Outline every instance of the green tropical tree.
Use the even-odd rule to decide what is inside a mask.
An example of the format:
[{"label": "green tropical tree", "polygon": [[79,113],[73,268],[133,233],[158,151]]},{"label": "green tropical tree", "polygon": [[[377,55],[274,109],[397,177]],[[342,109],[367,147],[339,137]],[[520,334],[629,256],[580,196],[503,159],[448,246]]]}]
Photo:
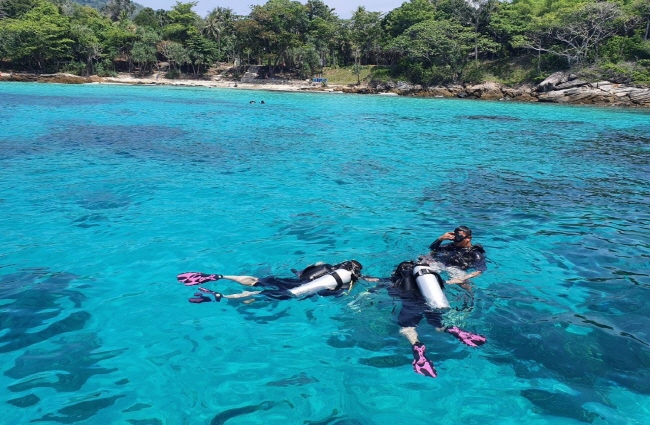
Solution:
[{"label": "green tropical tree", "polygon": [[456,22],[448,20],[429,20],[415,25],[407,29],[402,36],[395,39],[395,43],[412,58],[422,60],[429,66],[442,66],[447,68],[454,82],[458,82],[470,58],[469,54],[474,50],[476,34],[471,28],[464,27]]},{"label": "green tropical tree", "polygon": [[171,41],[162,41],[157,45],[157,50],[162,56],[166,58],[170,65],[171,71],[180,72],[182,66],[190,62],[190,58],[188,53],[184,46],[180,43]]},{"label": "green tropical tree", "polygon": [[394,38],[404,33],[405,30],[418,23],[436,18],[436,7],[434,3],[429,0],[411,0],[404,3],[399,7],[387,13],[382,22],[382,26],[388,35]]},{"label": "green tropical tree", "polygon": [[157,63],[157,46],[160,41],[160,37],[157,32],[150,29],[142,29],[138,31],[139,41],[134,42],[131,54],[132,60],[138,67],[140,75],[143,75],[151,71],[152,67]]},{"label": "green tropical tree", "polygon": [[134,23],[140,27],[147,27],[153,29],[158,29],[162,27],[156,15],[156,11],[153,9],[148,7],[143,9],[137,14],[133,20]]},{"label": "green tropical tree", "polygon": [[184,3],[178,2],[167,14],[169,22],[163,29],[163,38],[172,41],[183,43],[189,39],[192,33],[196,31],[202,21],[198,14],[195,13],[192,9],[197,5],[196,1]]},{"label": "green tropical tree", "polygon": [[78,57],[85,62],[85,75],[90,75],[94,74],[96,61],[97,62],[102,58],[102,46],[95,32],[87,26],[76,24],[72,24],[70,30],[71,37],[73,41],[72,49],[76,57]]},{"label": "green tropical tree", "polygon": [[308,20],[307,9],[299,1],[283,0],[269,0],[266,4],[259,6],[253,6],[249,17],[257,24],[250,27],[258,30],[255,36],[258,40],[263,58],[269,64],[269,71],[272,77],[277,67],[288,59],[287,54],[288,50],[301,47],[304,43],[308,27]]},{"label": "green tropical tree", "polygon": [[236,17],[232,9],[228,8],[218,7],[213,9],[205,19],[205,23],[203,28],[203,32],[208,38],[216,41],[219,52],[221,52],[222,46],[222,39],[230,37],[233,37],[234,28],[234,24]]},{"label": "green tropical tree", "polygon": [[6,57],[16,64],[20,64],[31,69],[45,70],[71,57],[71,46],[74,42],[69,38],[70,32],[70,23],[68,18],[61,15],[58,7],[48,1],[40,1],[34,8],[16,18],[7,18],[0,21],[0,39],[2,39],[2,48]]},{"label": "green tropical tree", "polygon": [[351,41],[360,54],[359,61],[363,56],[369,61],[373,54],[377,60],[381,49],[381,42],[383,35],[383,30],[381,26],[382,16],[380,12],[368,12],[365,7],[359,6],[353,13],[349,26],[350,30]]},{"label": "green tropical tree", "polygon": [[124,21],[120,21],[112,24],[104,33],[104,51],[109,60],[113,62],[118,61],[122,61],[127,63],[129,73],[132,68],[132,59],[131,54],[134,44],[138,39],[136,26]]},{"label": "green tropical tree", "polygon": [[190,37],[186,44],[186,50],[189,58],[189,62],[195,75],[202,73],[203,68],[208,67],[218,58],[219,50],[215,42],[207,39],[197,32]]}]

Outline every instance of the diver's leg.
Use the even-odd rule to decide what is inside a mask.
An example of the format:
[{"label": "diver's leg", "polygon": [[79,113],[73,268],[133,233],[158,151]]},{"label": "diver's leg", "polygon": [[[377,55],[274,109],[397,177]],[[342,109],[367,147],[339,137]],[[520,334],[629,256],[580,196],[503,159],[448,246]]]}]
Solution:
[{"label": "diver's leg", "polygon": [[418,334],[416,330],[416,327],[402,327],[399,332],[402,335],[407,338],[407,339],[411,345],[414,345],[419,342],[418,338]]},{"label": "diver's leg", "polygon": [[263,292],[261,291],[245,291],[240,293],[228,295],[223,295],[223,298],[230,299],[235,299],[246,298],[254,296],[259,294]]},{"label": "diver's leg", "polygon": [[428,323],[435,328],[440,332],[445,331],[445,327],[442,322],[442,312],[438,311],[429,311],[424,311],[424,315]]},{"label": "diver's leg", "polygon": [[244,276],[228,275],[224,275],[220,278],[234,281],[242,285],[249,286],[255,286],[259,281],[259,279],[255,277],[251,276]]},{"label": "diver's leg", "polygon": [[422,318],[423,314],[422,306],[418,303],[411,300],[402,300],[402,308],[398,317],[398,324],[401,326],[400,333],[407,338],[411,346],[414,359],[412,363],[413,369],[418,374],[428,377],[435,378],[437,375],[433,362],[426,358],[425,352],[426,348],[419,340],[416,328]]},{"label": "diver's leg", "polygon": [[[261,293],[263,291],[246,291],[239,293],[235,294],[225,295],[219,292],[202,287],[197,288],[203,293],[211,294],[215,297],[215,301],[219,301],[223,298],[229,299],[233,299],[246,298],[254,296]],[[199,293],[194,295],[201,295]],[[193,302],[199,302],[197,301],[190,301]]]}]

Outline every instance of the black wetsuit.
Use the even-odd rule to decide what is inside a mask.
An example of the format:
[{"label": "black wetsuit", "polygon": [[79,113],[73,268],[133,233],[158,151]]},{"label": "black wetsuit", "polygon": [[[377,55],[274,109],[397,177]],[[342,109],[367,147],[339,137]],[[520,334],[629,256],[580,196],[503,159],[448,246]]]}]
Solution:
[{"label": "black wetsuit", "polygon": [[431,257],[436,260],[447,266],[457,267],[463,270],[474,269],[478,271],[483,272],[487,270],[485,255],[485,251],[481,245],[473,245],[469,247],[458,247],[452,243],[443,245],[441,240],[437,240],[430,245]]},{"label": "black wetsuit", "polygon": [[[266,277],[259,280],[254,286],[264,288],[261,292],[261,295],[278,300],[284,300],[294,298],[294,296],[288,291],[328,274],[340,268],[340,265],[334,266],[328,264],[310,265],[301,272],[296,272],[298,278],[280,278],[273,276]],[[350,284],[344,284],[340,287],[332,290],[321,290],[316,294],[322,296],[337,296],[343,294],[346,290],[350,288]]]},{"label": "black wetsuit", "polygon": [[[412,278],[412,283],[408,283],[408,279],[401,279],[405,272],[400,272],[400,267],[409,263],[405,262],[399,265],[391,278],[396,285],[388,291],[390,295],[401,298],[402,308],[398,317],[398,324],[402,327],[416,327],[424,316],[433,327],[442,328],[442,313],[429,307]],[[463,270],[474,269],[481,272],[487,271],[485,252],[481,245],[474,245],[469,247],[459,248],[452,244],[441,245],[442,241],[437,240],[430,246],[432,258],[446,266],[458,267]]]},{"label": "black wetsuit", "polygon": [[[437,328],[442,328],[442,313],[429,307],[419,289],[412,273],[415,262],[403,262],[398,266],[391,276],[391,280],[394,285],[387,290],[391,296],[400,298],[402,305],[398,318],[398,323],[400,327],[417,327],[424,316],[428,323]],[[444,288],[444,283],[438,274],[436,277],[440,285]]]}]

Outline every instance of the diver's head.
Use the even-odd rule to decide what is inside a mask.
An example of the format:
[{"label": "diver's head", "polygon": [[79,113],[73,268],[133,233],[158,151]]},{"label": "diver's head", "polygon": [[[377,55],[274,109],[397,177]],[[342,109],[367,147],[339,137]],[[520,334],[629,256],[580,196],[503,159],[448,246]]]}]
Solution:
[{"label": "diver's head", "polygon": [[404,261],[398,265],[391,275],[390,280],[394,283],[400,282],[403,278],[411,275],[415,264],[413,261]]},{"label": "diver's head", "polygon": [[347,270],[351,272],[354,280],[358,279],[361,275],[361,271],[363,268],[362,264],[356,260],[350,260],[344,262],[337,266]]},{"label": "diver's head", "polygon": [[350,262],[355,269],[359,271],[361,271],[363,268],[362,264],[356,260],[350,260]]},{"label": "diver's head", "polygon": [[466,247],[471,245],[472,233],[471,229],[466,226],[458,226],[454,231],[454,237],[453,242],[455,246],[462,247]]}]

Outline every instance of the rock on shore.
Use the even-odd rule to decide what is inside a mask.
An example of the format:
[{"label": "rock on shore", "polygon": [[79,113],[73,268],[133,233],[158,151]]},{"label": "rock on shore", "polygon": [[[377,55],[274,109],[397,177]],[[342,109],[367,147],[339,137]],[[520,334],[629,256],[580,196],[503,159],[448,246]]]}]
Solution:
[{"label": "rock on shore", "polygon": [[650,88],[632,87],[606,81],[596,82],[587,82],[572,74],[559,72],[552,75],[536,86],[507,87],[495,82],[487,82],[479,84],[451,85],[446,86],[426,87],[401,82],[397,83],[375,83],[365,87],[344,87],[343,91],[349,93],[395,93],[399,95],[425,97],[436,97],[493,100],[504,100],[549,102],[571,104],[582,104],[622,106],[650,107]]},{"label": "rock on shore", "polygon": [[605,81],[591,83],[578,79],[574,74],[557,73],[552,75],[540,84],[536,89],[539,101],[548,102],[578,104],[606,104],[618,106],[641,106],[650,107],[650,88],[632,87]]},{"label": "rock on shore", "polygon": [[29,82],[57,83],[66,84],[84,84],[94,82],[102,81],[102,78],[96,76],[86,77],[82,77],[72,74],[61,73],[51,74],[12,73],[3,72],[0,76],[0,81]]}]

